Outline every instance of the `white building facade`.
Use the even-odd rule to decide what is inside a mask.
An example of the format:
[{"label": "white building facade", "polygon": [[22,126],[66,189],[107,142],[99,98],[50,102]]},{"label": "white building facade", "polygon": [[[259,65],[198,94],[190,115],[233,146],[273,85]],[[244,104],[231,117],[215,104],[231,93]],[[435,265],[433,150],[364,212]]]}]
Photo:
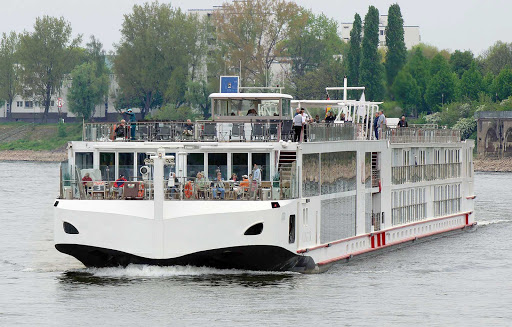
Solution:
[{"label": "white building facade", "polygon": [[[421,42],[420,30],[419,26],[408,25],[404,25],[404,39],[406,47],[409,51],[413,47]],[[388,24],[388,15],[381,15],[379,19],[379,48],[386,48],[386,43],[385,30]],[[341,37],[344,42],[349,42],[350,38],[350,34],[353,27],[353,23],[341,23]]]}]

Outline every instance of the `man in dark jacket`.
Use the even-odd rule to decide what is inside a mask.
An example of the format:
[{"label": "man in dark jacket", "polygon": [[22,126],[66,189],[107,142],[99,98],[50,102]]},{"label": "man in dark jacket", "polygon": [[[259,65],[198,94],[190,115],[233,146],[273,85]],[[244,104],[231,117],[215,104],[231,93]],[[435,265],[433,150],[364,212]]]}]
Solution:
[{"label": "man in dark jacket", "polygon": [[398,122],[398,126],[401,127],[408,127],[408,124],[406,120],[406,117],[404,115],[400,118],[402,119]]}]

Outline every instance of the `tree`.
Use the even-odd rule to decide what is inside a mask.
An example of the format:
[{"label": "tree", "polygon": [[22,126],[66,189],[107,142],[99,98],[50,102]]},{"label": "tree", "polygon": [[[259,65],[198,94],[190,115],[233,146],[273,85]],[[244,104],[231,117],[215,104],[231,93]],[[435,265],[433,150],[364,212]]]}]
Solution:
[{"label": "tree", "polygon": [[108,93],[108,75],[104,74],[97,75],[97,70],[96,63],[92,62],[93,63],[86,63],[76,66],[71,73],[72,83],[68,93],[67,98],[71,112],[78,116],[88,120],[94,115],[95,106],[102,103],[105,97]]},{"label": "tree", "polygon": [[19,46],[19,36],[14,31],[9,34],[3,33],[0,45],[0,98],[6,100],[8,106],[7,117],[9,117],[12,107],[13,100],[19,90],[19,67],[16,53]]},{"label": "tree", "polygon": [[386,27],[385,33],[387,49],[385,65],[388,85],[391,87],[397,74],[406,63],[407,51],[404,40],[404,33],[403,20],[400,9],[399,4],[394,4],[389,7],[388,14],[388,24]]},{"label": "tree", "polygon": [[422,104],[421,93],[421,89],[414,78],[408,71],[407,69],[402,69],[397,75],[394,82],[392,86],[392,91],[395,96],[396,100],[401,103],[404,110],[404,114],[409,115],[414,114],[416,117],[418,112],[417,110]]},{"label": "tree", "polygon": [[211,102],[209,98],[211,91],[208,87],[208,84],[204,81],[189,81],[187,84],[187,90],[185,94],[185,98],[192,108],[197,108],[201,111],[204,118],[210,117]]},{"label": "tree", "polygon": [[419,48],[414,48],[411,52],[409,59],[405,67],[407,70],[416,81],[420,89],[422,104],[419,108],[423,109],[418,111],[423,112],[426,107],[426,105],[424,101],[424,97],[427,86],[427,84],[430,79],[430,63],[428,59],[423,55],[423,51]]},{"label": "tree", "polygon": [[501,70],[498,76],[494,80],[493,85],[493,89],[497,96],[497,100],[504,100],[512,95],[512,71],[509,67],[505,67],[505,68]]},{"label": "tree", "polygon": [[472,100],[478,100],[479,94],[481,92],[486,92],[483,83],[483,78],[477,67],[475,62],[472,62],[469,69],[464,72],[461,79],[460,86],[460,91],[461,95],[466,97]]},{"label": "tree", "polygon": [[430,63],[430,75],[433,76],[442,70],[451,70],[447,60],[440,54],[438,52],[438,54],[434,56]]},{"label": "tree", "polygon": [[308,72],[319,69],[323,66],[329,65],[334,60],[334,56],[341,52],[342,42],[337,33],[337,23],[332,19],[328,18],[324,15],[314,15],[311,11],[301,10],[301,14],[293,18],[290,24],[292,29],[298,31],[298,33],[291,34],[288,40],[284,42],[286,56],[290,58],[291,64],[291,76],[290,80],[295,89],[292,94],[301,99],[307,91],[299,86],[305,85],[300,82]]},{"label": "tree", "polygon": [[361,44],[362,24],[361,17],[356,12],[354,19],[353,27],[350,33],[350,44],[347,61],[348,65],[348,79],[352,85],[359,85],[359,73],[361,57]]},{"label": "tree", "polygon": [[459,78],[461,78],[464,72],[470,69],[474,59],[473,57],[473,53],[472,52],[468,50],[463,52],[459,50],[456,50],[450,57],[450,58],[449,62],[451,66],[453,71],[456,73]]},{"label": "tree", "polygon": [[34,33],[24,32],[21,36],[19,50],[19,60],[21,67],[21,79],[25,97],[32,97],[44,105],[43,123],[47,121],[50,105],[51,97],[57,93],[61,88],[63,79],[65,74],[69,73],[74,65],[73,49],[77,47],[81,40],[81,35],[74,39],[71,38],[72,29],[69,22],[65,21],[63,17],[59,18],[44,16],[41,18],[37,18],[34,27]]},{"label": "tree", "polygon": [[443,66],[436,74],[432,76],[427,86],[425,97],[426,102],[432,112],[439,111],[442,105],[456,100],[457,77],[455,73],[451,72],[448,66]]},{"label": "tree", "polygon": [[483,67],[483,71],[485,74],[490,73],[497,75],[507,66],[512,66],[512,43],[506,43],[498,41],[481,55],[480,60]]},{"label": "tree", "polygon": [[[233,74],[238,73],[241,79],[241,84],[245,86],[252,85],[266,85],[266,77],[273,62],[285,52],[284,45],[289,36],[301,32],[296,30],[290,31],[294,26],[291,22],[295,16],[299,15],[299,8],[294,2],[281,0],[256,0],[252,1],[236,1],[230,4],[224,4],[223,9],[215,12],[214,17],[214,23],[217,33],[218,51],[220,51],[220,58],[225,64],[225,72]],[[242,70],[238,71],[241,63]]]},{"label": "tree", "polygon": [[[188,74],[188,68],[192,60],[197,58],[198,49],[202,46],[197,37],[197,28],[200,24],[196,16],[184,13],[179,9],[173,9],[170,5],[155,2],[134,6],[132,13],[125,16],[121,31],[122,35],[121,41],[116,47],[117,53],[114,59],[114,70],[117,76],[120,89],[118,104],[128,104],[140,106],[143,118],[152,109],[161,106],[163,97],[166,93],[175,96],[173,92],[166,92],[178,81],[187,80],[188,76],[178,76],[178,73]],[[173,103],[180,100],[172,99]],[[179,93],[178,98],[183,96]],[[184,89],[180,90],[184,93]]]},{"label": "tree", "polygon": [[368,12],[365,17],[364,30],[364,35],[362,41],[362,45],[360,75],[360,84],[366,87],[365,92],[367,99],[375,101],[381,100],[384,94],[383,81],[383,70],[380,56],[378,51],[379,37],[379,12],[374,6],[370,6]]}]

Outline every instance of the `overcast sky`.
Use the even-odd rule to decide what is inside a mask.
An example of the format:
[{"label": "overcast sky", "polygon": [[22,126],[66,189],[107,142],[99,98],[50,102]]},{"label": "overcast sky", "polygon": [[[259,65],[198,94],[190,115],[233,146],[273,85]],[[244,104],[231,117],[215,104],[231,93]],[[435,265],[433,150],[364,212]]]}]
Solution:
[{"label": "overcast sky", "polygon": [[[369,5],[375,5],[381,14],[386,14],[390,4],[398,2],[406,25],[419,25],[422,42],[434,45],[442,49],[457,50],[471,50],[477,55],[499,40],[506,42],[512,42],[512,20],[510,16],[512,9],[512,0],[429,0],[425,1],[411,0],[394,1],[382,0],[367,1],[363,0],[295,0],[298,4],[310,9],[317,13],[323,13],[339,22],[352,22],[355,12],[359,13],[363,19]],[[0,0],[2,17],[0,21],[1,32],[31,30],[36,17],[44,15],[63,16],[71,23],[74,34],[81,33],[86,41],[93,34],[102,42],[107,50],[113,49],[112,45],[120,40],[120,30],[124,14],[130,13],[133,5],[147,2],[143,0]],[[194,0],[177,0],[171,2],[173,6],[185,9],[206,9],[221,4],[221,1]]]}]

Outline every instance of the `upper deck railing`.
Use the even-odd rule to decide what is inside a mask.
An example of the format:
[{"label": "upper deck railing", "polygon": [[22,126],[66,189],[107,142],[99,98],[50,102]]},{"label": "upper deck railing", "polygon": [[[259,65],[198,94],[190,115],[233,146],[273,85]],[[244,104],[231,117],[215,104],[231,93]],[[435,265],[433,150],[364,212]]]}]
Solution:
[{"label": "upper deck railing", "polygon": [[[162,141],[175,142],[248,142],[253,141],[274,142],[282,140],[286,141],[294,139],[294,132],[291,120],[275,120],[263,121],[255,120],[254,122],[240,121],[219,122],[201,121],[192,123],[180,122],[140,122],[123,125],[116,123],[88,123],[84,125],[83,141],[95,141],[106,142],[113,141],[136,142],[158,142]],[[352,140],[356,138],[354,125],[350,124],[315,124],[308,124],[305,130],[301,131],[300,140],[311,142],[345,140]]]},{"label": "upper deck railing", "polygon": [[[255,120],[253,121],[234,121],[224,122],[200,121],[191,123],[181,122],[140,122],[123,125],[116,123],[86,123],[83,132],[83,140],[105,142],[115,141],[134,142],[227,142],[247,142],[256,141],[263,142],[290,141],[294,140],[293,122],[289,120]],[[374,135],[366,135],[363,124],[358,124],[347,122],[342,124],[310,123],[301,132],[300,141],[315,142],[350,140],[365,140],[374,139]],[[393,143],[443,143],[460,142],[460,130],[427,128],[423,127],[385,129],[380,138],[385,139]]]},{"label": "upper deck railing", "polygon": [[460,132],[459,130],[449,129],[439,129],[418,127],[408,128],[401,128],[399,127],[394,129],[386,129],[383,134],[383,138],[388,140],[392,143],[452,143],[461,141]]}]

